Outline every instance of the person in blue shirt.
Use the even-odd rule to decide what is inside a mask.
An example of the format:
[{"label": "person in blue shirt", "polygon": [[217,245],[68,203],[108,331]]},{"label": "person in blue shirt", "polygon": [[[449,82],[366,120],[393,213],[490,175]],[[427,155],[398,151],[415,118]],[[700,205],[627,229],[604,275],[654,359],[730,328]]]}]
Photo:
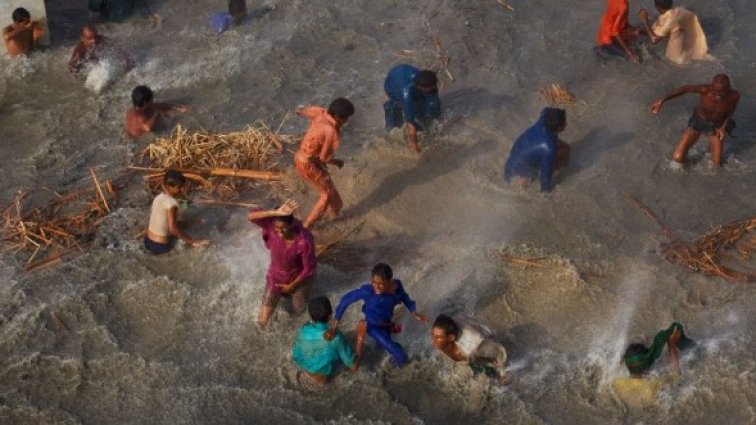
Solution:
[{"label": "person in blue shirt", "polygon": [[321,296],[311,299],[308,303],[308,310],[312,321],[302,326],[299,331],[294,344],[292,355],[293,360],[299,370],[296,376],[296,381],[303,387],[307,389],[322,389],[328,383],[335,373],[335,367],[340,361],[354,373],[357,369],[357,365],[355,352],[347,341],[344,335],[338,332],[329,340],[324,339],[324,335],[329,329],[329,323],[332,313],[332,307],[328,298]]},{"label": "person in blue shirt", "polygon": [[362,311],[365,315],[365,319],[360,321],[357,331],[356,353],[358,368],[360,363],[365,334],[373,338],[380,347],[389,352],[393,364],[401,368],[406,363],[408,358],[402,346],[391,339],[391,334],[398,332],[402,329],[392,321],[394,307],[399,304],[404,304],[416,320],[427,323],[429,319],[425,316],[416,312],[416,304],[405,291],[401,281],[393,278],[393,272],[389,264],[379,263],[373,267],[371,274],[371,282],[362,286],[343,295],[336,309],[335,320],[325,336],[327,340],[335,335],[338,324],[349,306],[358,301],[363,301]]},{"label": "person in blue shirt", "polygon": [[504,175],[505,181],[520,186],[526,186],[534,176],[535,172],[540,172],[540,191],[550,191],[552,187],[552,175],[555,170],[566,166],[570,153],[570,146],[558,138],[558,134],[566,129],[566,112],[562,109],[548,107],[543,109],[537,122],[520,136],[515,142],[505,166]]},{"label": "person in blue shirt", "polygon": [[401,128],[406,122],[406,133],[408,142],[413,150],[421,152],[417,141],[417,132],[423,130],[417,120],[421,119],[430,120],[439,118],[441,114],[441,107],[438,94],[437,77],[433,71],[427,70],[422,71],[410,65],[400,64],[390,70],[384,82],[384,88],[386,99],[384,106],[386,129],[390,130],[396,127]]},{"label": "person in blue shirt", "polygon": [[211,17],[209,21],[210,28],[217,34],[221,34],[227,30],[233,25],[239,25],[247,14],[246,0],[229,0],[228,5],[228,11],[218,12]]}]

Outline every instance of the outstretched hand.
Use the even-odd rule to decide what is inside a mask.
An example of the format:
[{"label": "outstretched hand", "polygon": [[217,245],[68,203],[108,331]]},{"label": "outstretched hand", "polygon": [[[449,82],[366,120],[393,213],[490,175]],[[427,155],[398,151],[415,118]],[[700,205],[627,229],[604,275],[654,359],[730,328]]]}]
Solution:
[{"label": "outstretched hand", "polygon": [[646,9],[642,7],[640,7],[638,11],[638,14],[640,18],[643,22],[645,22],[649,19],[649,15]]},{"label": "outstretched hand", "polygon": [[657,100],[651,105],[651,109],[650,110],[652,114],[658,114],[661,109],[663,104],[663,100]]},{"label": "outstretched hand", "polygon": [[412,313],[412,315],[415,319],[424,323],[428,323],[429,322],[429,318],[427,316],[414,312],[416,313]]},{"label": "outstretched hand", "polygon": [[299,206],[297,201],[293,199],[289,199],[275,211],[276,213],[282,216],[287,216],[292,214]]}]

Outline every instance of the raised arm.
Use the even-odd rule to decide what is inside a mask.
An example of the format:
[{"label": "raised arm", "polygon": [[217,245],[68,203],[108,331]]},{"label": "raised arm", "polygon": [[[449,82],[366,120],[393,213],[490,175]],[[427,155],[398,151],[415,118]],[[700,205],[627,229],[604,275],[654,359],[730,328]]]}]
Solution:
[{"label": "raised arm", "polygon": [[309,105],[311,106],[306,106],[300,107],[296,110],[296,114],[307,118],[311,120],[315,119],[318,116],[323,113],[324,109],[318,106]]},{"label": "raised arm", "polygon": [[298,207],[298,203],[293,199],[289,199],[282,204],[278,209],[268,210],[251,210],[248,214],[248,219],[253,222],[269,218],[283,216],[291,215]]}]

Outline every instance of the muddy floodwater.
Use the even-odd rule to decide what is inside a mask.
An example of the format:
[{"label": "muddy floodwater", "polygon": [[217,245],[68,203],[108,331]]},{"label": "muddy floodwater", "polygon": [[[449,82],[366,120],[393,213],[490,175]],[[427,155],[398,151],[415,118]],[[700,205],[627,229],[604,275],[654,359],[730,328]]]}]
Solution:
[{"label": "muddy floodwater", "polygon": [[[430,345],[430,328],[402,313],[403,332],[396,337],[412,358],[404,369],[394,369],[370,341],[361,372],[340,374],[327,393],[307,394],[292,384],[290,352],[297,328],[307,321],[279,311],[265,331],[255,325],[269,255],[242,208],[192,205],[187,211],[192,234],[218,242],[208,249],[184,249],[158,258],[147,255],[135,235],[147,224],[151,197],[133,177],[119,207],[103,222],[91,247],[60,265],[33,273],[23,273],[24,257],[5,252],[0,261],[0,424],[461,424],[756,424],[755,286],[708,277],[665,261],[660,255],[661,231],[625,198],[634,194],[683,238],[690,241],[714,227],[756,214],[756,12],[749,0],[679,1],[700,16],[715,60],[679,67],[663,60],[663,44],[644,49],[642,65],[598,58],[591,52],[605,0],[509,0],[514,12],[494,0],[335,0],[247,1],[250,17],[219,37],[208,30],[207,19],[225,6],[222,0],[152,0],[125,23],[98,25],[99,30],[135,56],[137,66],[131,71],[99,66],[74,79],[65,67],[87,16],[81,1],[47,1],[53,46],[24,59],[0,58],[0,199],[4,203],[22,189],[32,191],[29,203],[50,193],[88,185],[90,166],[102,176],[116,176],[150,137],[128,142],[120,132],[132,87],[147,83],[160,100],[192,104],[193,114],[172,117],[156,133],[166,135],[175,124],[227,133],[259,120],[276,127],[289,134],[301,134],[308,122],[290,114],[301,104],[326,104],[339,95],[351,99],[356,108],[338,153],[347,165],[331,174],[344,200],[344,218],[314,228],[320,241],[349,234],[321,263],[312,290],[336,302],[341,294],[367,280],[370,267],[379,260],[390,263],[423,314],[434,317],[441,312],[471,316],[488,325],[509,351],[511,384],[483,390],[457,378],[457,370]],[[568,88],[581,101],[567,107],[568,127],[561,137],[573,146],[571,163],[548,195],[504,187],[500,173],[514,140],[536,120],[545,103],[538,90],[555,82]],[[387,71],[400,60],[426,67],[436,60],[433,33],[450,61],[441,96],[445,120],[420,138],[423,153],[412,154],[398,132],[384,132],[382,84]],[[670,101],[658,116],[649,114],[649,103],[678,85],[708,83],[716,73],[728,73],[741,96],[734,136],[725,142],[724,165],[718,172],[708,168],[708,144],[702,139],[691,151],[691,165],[682,173],[670,167],[671,154],[697,100],[691,95]],[[673,321],[681,321],[699,349],[683,357],[680,382],[662,391],[656,405],[640,410],[626,408],[611,392],[611,380],[627,375],[619,356],[629,342],[646,341]],[[274,195],[299,199],[303,217],[315,201],[315,193],[294,178]],[[495,254],[499,250],[544,260],[543,268],[504,262]],[[350,339],[362,312],[353,305],[340,325]],[[636,7],[654,8],[649,0],[631,2],[631,22],[638,23]],[[656,368],[666,370],[666,353]],[[270,207],[279,201],[259,198]]]}]

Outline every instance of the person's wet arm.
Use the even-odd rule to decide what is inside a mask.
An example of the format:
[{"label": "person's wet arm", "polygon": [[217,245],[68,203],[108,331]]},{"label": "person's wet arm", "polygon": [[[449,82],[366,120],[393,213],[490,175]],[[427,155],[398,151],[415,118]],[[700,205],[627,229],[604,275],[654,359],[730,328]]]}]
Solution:
[{"label": "person's wet arm", "polygon": [[201,245],[205,245],[209,244],[209,241],[203,240],[197,240],[193,238],[184,232],[179,226],[177,217],[178,213],[177,212],[178,208],[176,206],[172,206],[169,210],[167,215],[168,221],[168,229],[169,233],[180,239],[186,243],[190,246]]},{"label": "person's wet arm", "polygon": [[721,126],[716,131],[718,139],[722,139],[724,138],[731,121],[731,119],[738,105],[740,98],[740,96],[738,92],[733,91],[736,97],[731,106]]},{"label": "person's wet arm", "polygon": [[75,49],[68,64],[68,68],[70,72],[76,72],[80,71],[84,64],[84,58],[86,54],[86,49],[83,45],[78,45]]},{"label": "person's wet arm", "polygon": [[325,139],[318,158],[322,163],[335,165],[340,169],[343,165],[343,161],[334,157],[335,151],[335,147],[339,145],[339,136],[337,130],[329,129],[323,133],[324,140]]},{"label": "person's wet arm", "polygon": [[361,287],[347,293],[342,296],[336,309],[333,322],[330,329],[326,332],[324,336],[327,340],[331,340],[334,336],[339,323],[345,312],[350,305],[360,300],[364,300],[371,293],[368,293]]},{"label": "person's wet arm", "polygon": [[404,289],[402,285],[398,290],[398,294],[402,302],[410,312],[413,317],[414,318],[419,321],[426,322],[429,320],[427,317],[421,314],[416,311],[416,305],[415,301],[411,299],[407,292]]},{"label": "person's wet arm", "polygon": [[312,105],[301,107],[296,110],[297,115],[305,117],[311,120],[315,119],[323,113],[324,109],[320,107]]},{"label": "person's wet arm", "polygon": [[648,13],[645,8],[641,7],[638,12],[641,20],[645,28],[645,31],[648,36],[653,44],[657,44],[662,38],[661,36],[656,34],[654,30],[656,26],[652,27],[649,22],[649,17]]},{"label": "person's wet arm", "polygon": [[692,93],[702,95],[706,93],[707,87],[706,85],[686,85],[677,88],[669,92],[659,99],[653,103],[651,108],[651,112],[655,114],[659,112],[662,108],[663,104],[670,100],[685,94]]}]

